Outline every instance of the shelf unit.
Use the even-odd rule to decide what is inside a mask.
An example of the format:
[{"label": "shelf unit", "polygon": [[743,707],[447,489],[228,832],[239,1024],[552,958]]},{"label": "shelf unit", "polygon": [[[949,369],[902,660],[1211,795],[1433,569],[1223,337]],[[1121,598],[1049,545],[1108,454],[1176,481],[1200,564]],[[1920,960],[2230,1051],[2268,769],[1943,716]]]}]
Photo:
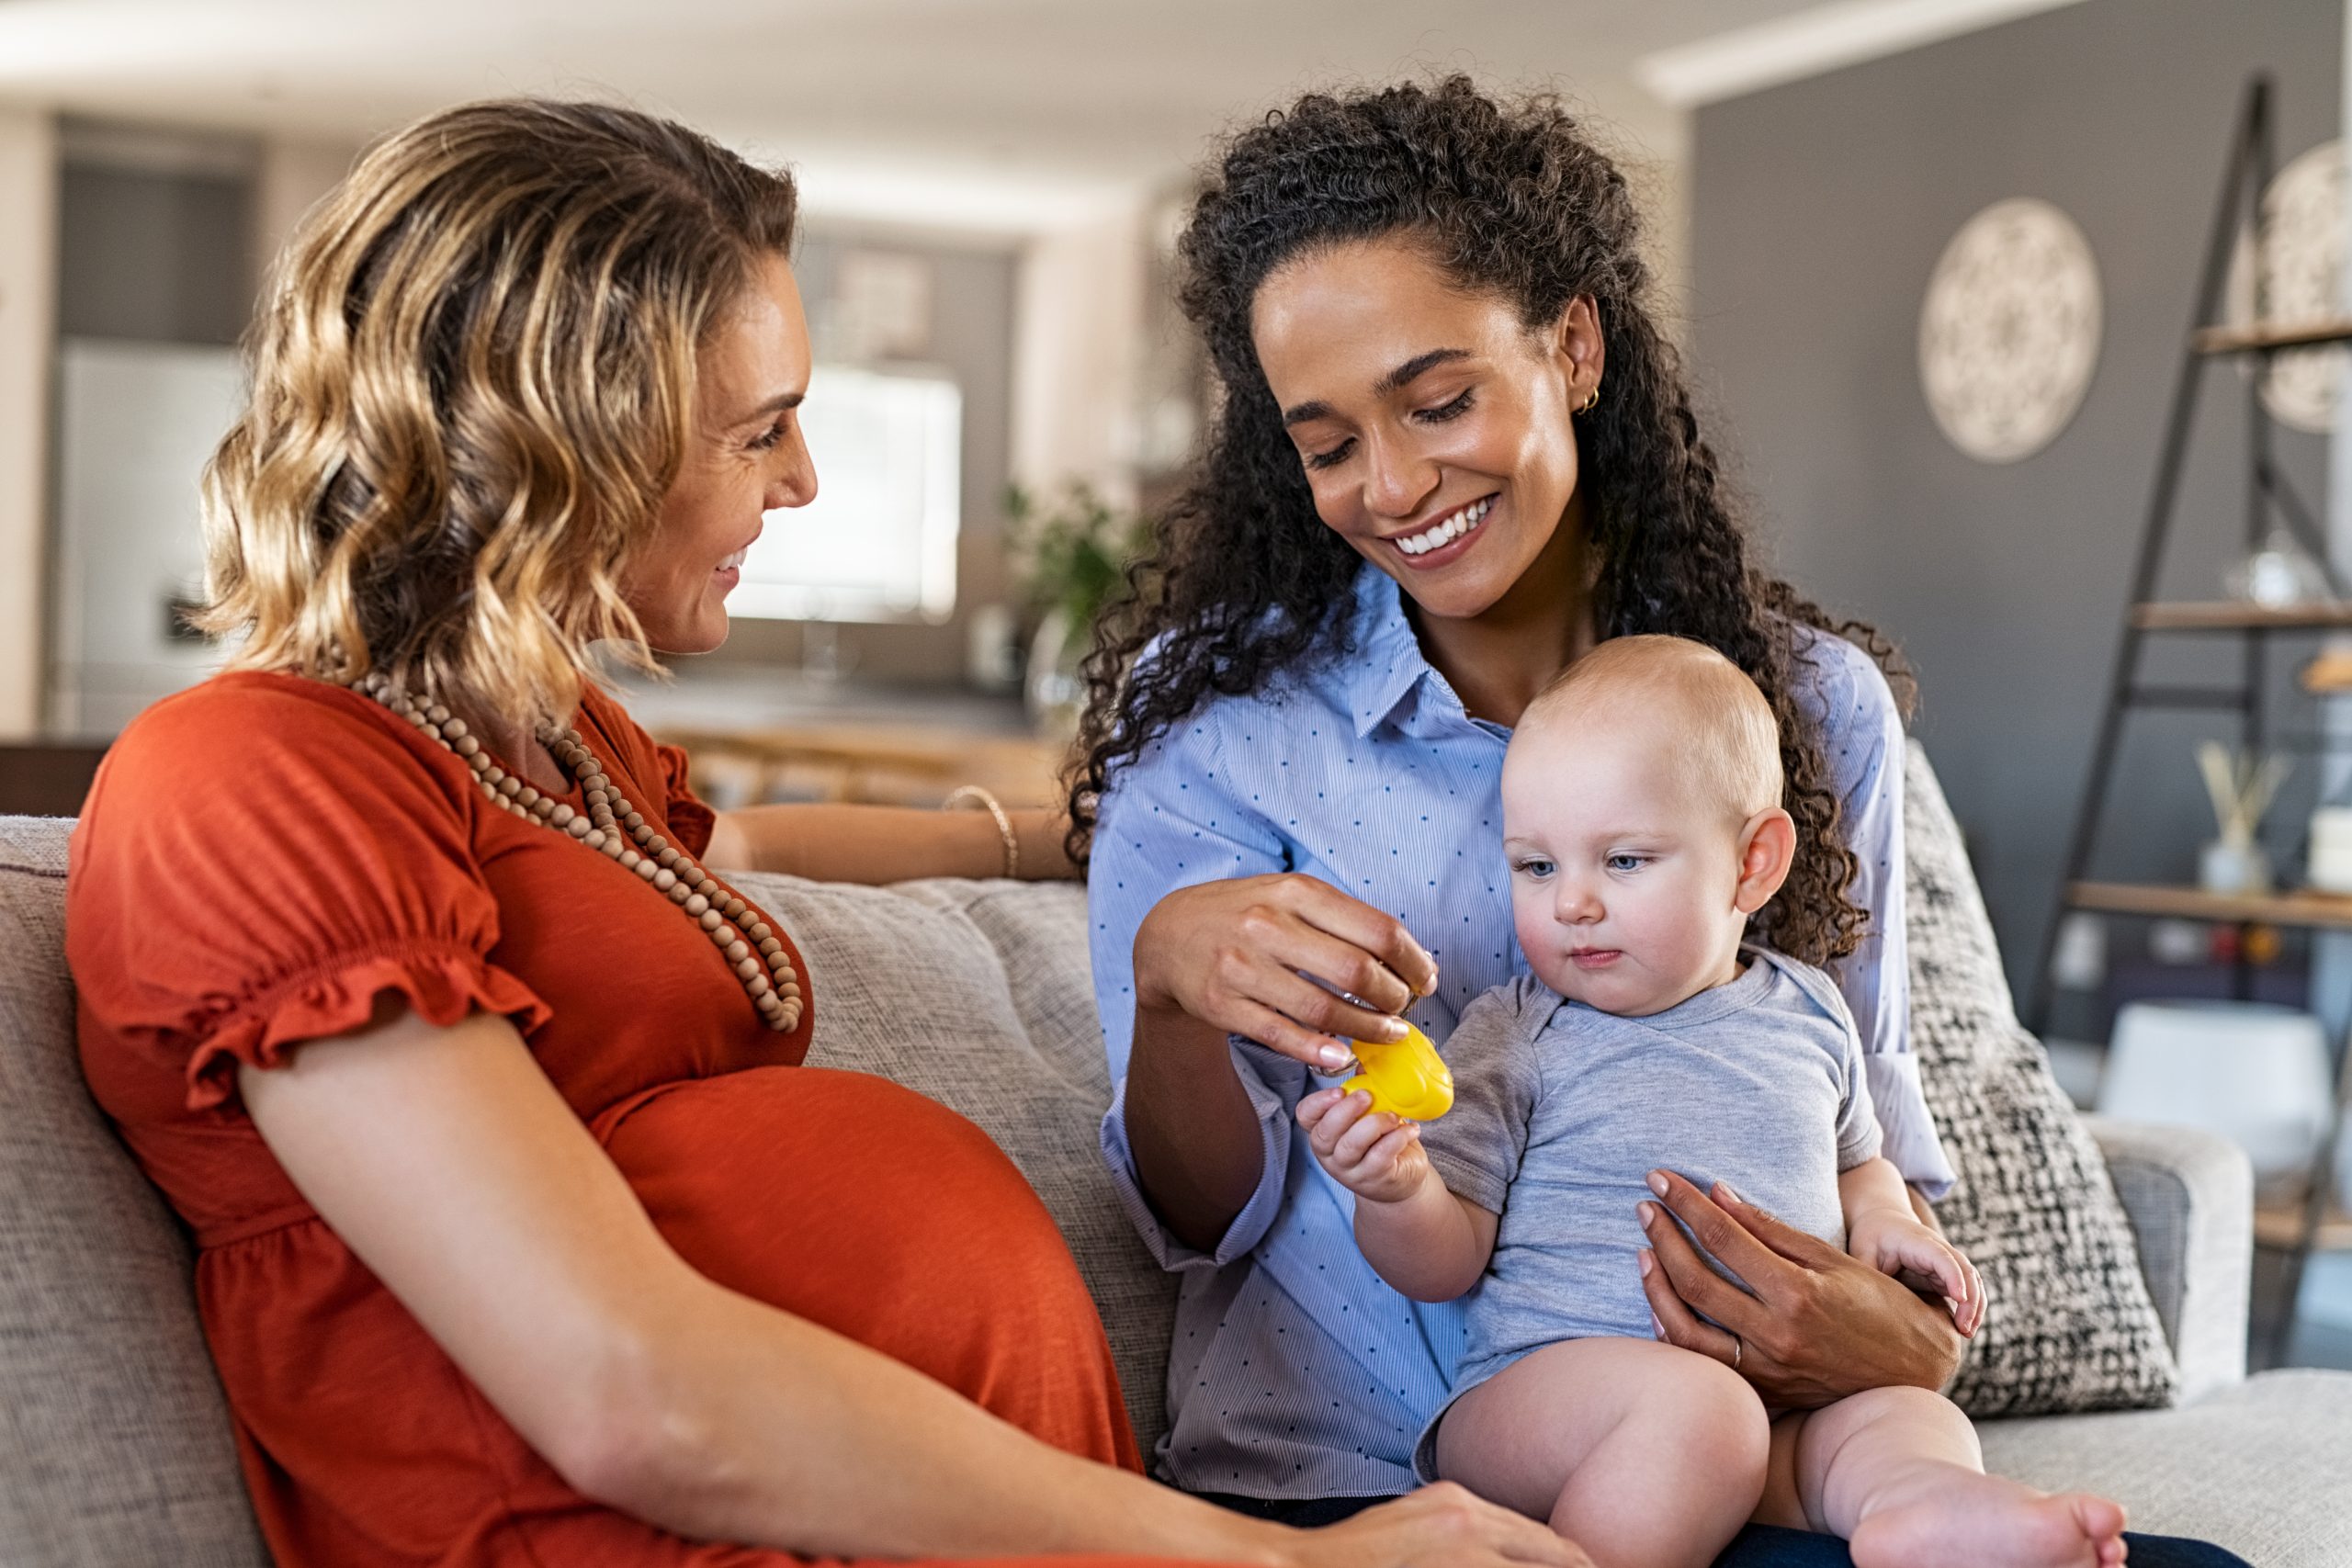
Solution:
[{"label": "shelf unit", "polygon": [[2205,327],[2192,333],[2192,347],[2196,353],[2211,355],[2243,353],[2267,353],[2352,341],[2352,318],[2342,317],[2298,323],[2264,323],[2251,327]]},{"label": "shelf unit", "polygon": [[2069,888],[2066,901],[2069,908],[2092,911],[2238,924],[2259,923],[2317,930],[2352,930],[2352,897],[2305,890],[2256,896],[2211,894],[2192,886],[2091,882],[2075,882]]},{"label": "shelf unit", "polygon": [[[2067,911],[2352,931],[2352,900],[2308,892],[2222,897],[2191,887],[2113,883],[2090,875],[2100,820],[2111,792],[2123,722],[2133,711],[2199,709],[2233,719],[2240,746],[2252,754],[2278,742],[2266,698],[2272,639],[2352,629],[2352,596],[2332,568],[2317,519],[2275,464],[2272,423],[2256,377],[2246,378],[2247,438],[2245,528],[2248,550],[2258,548],[2275,521],[2284,525],[2325,573],[2330,602],[2280,608],[2242,603],[2165,601],[2157,595],[2201,384],[2208,369],[2231,360],[2352,341],[2352,316],[2245,327],[2212,325],[2242,225],[2256,235],[2252,271],[2260,288],[2260,201],[2275,165],[2271,83],[2259,75],[2249,81],[2233,137],[2191,320],[2182,352],[2089,773],[2071,834],[2054,911],[2036,965],[2027,1020],[2038,1034],[2045,1030],[2053,997],[2052,966],[2060,926]],[[2284,1254],[2283,1286],[2291,1303],[2310,1253],[2317,1247],[2352,1247],[2352,1224],[2329,1214],[2335,1152],[2352,1089],[2352,1050],[2335,1039],[2336,1090],[2324,1136],[2310,1168],[2305,1201],[2290,1207],[2267,1209],[2256,1233],[2261,1244]],[[2243,649],[2235,681],[2190,685],[2150,684],[2139,675],[2145,639],[2174,635],[2235,637]],[[2280,1313],[2272,1354],[2283,1352],[2292,1310]],[[2237,994],[2246,996],[2252,975],[2242,959],[2235,970]]]},{"label": "shelf unit", "polygon": [[2198,632],[2314,630],[2352,629],[2352,604],[2318,604],[2270,607],[2235,601],[2135,603],[2130,612],[2132,627],[2142,631]]}]

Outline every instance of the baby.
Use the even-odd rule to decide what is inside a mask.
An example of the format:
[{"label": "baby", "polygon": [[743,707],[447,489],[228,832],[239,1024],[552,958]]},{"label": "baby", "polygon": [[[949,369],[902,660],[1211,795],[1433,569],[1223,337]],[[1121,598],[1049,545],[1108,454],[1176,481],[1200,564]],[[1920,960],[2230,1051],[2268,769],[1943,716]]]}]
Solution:
[{"label": "baby", "polygon": [[1605,1568],[1692,1568],[1708,1563],[1749,1519],[1845,1536],[1860,1568],[2018,1564],[2112,1568],[2124,1557],[2122,1508],[2089,1495],[2048,1495],[1984,1473],[1971,1423],[1942,1396],[1907,1386],[1870,1390],[1814,1411],[1774,1412],[1724,1363],[1660,1342],[1638,1277],[1646,1172],[1672,1168],[1705,1189],[1714,1182],[1877,1268],[1936,1280],[1964,1333],[1982,1322],[1982,1292],[1959,1255],[1915,1216],[1900,1175],[1880,1152],[1854,1024],[1836,987],[1819,970],[1741,944],[1747,919],[1780,890],[1795,851],[1770,706],[1743,671],[1702,643],[1649,636],[1611,639],[1578,661],[1530,705],[1510,745],[1500,786],[1517,933],[1533,975],[1485,994],[1466,1010],[1444,1051],[1457,1084],[1454,1111],[1425,1127],[1368,1111],[1368,1096],[1318,1089],[1297,1107],[1318,1160],[1357,1196],[1355,1231],[1365,1258],[1400,1292],[1433,1302],[1470,1292],[1466,1349],[1448,1401],[1420,1437],[1418,1468],[1550,1522]]}]

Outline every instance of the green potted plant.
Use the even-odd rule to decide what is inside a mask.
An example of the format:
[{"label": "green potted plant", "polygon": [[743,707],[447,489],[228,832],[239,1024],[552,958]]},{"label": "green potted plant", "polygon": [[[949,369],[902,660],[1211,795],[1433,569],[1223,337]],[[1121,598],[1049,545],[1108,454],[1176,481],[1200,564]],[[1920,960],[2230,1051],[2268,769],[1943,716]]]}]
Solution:
[{"label": "green potted plant", "polygon": [[1035,620],[1028,649],[1023,696],[1034,719],[1047,734],[1073,735],[1085,694],[1079,669],[1091,646],[1094,625],[1122,584],[1127,565],[1145,547],[1148,529],[1142,517],[1114,508],[1090,485],[1078,480],[1067,486],[1056,502],[1046,506],[1018,485],[1009,487],[1003,499],[1017,578]]}]

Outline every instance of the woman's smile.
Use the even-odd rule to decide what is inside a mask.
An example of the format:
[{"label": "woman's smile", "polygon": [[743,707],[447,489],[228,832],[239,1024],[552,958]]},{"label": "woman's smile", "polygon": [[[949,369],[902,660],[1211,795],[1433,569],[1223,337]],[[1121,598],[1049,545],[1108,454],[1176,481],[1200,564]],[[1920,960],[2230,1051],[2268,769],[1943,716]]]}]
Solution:
[{"label": "woman's smile", "polygon": [[1498,493],[1492,493],[1445,513],[1432,523],[1405,534],[1391,536],[1389,540],[1408,568],[1419,570],[1435,570],[1461,558],[1479,534],[1480,526],[1498,501]]}]

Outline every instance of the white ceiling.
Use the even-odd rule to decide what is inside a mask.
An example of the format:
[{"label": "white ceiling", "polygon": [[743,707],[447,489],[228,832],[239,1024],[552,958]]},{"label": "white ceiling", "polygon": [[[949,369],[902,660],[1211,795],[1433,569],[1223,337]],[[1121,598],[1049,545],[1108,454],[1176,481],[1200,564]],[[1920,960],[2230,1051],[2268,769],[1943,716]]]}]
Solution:
[{"label": "white ceiling", "polygon": [[430,108],[465,98],[525,91],[622,96],[800,168],[814,207],[854,186],[913,206],[952,186],[968,198],[1002,200],[1035,221],[1165,185],[1197,157],[1219,129],[1284,100],[1305,85],[1385,80],[1402,73],[1463,67],[1498,84],[1555,84],[1620,131],[1623,151],[1638,161],[1676,162],[1684,143],[1683,113],[1639,84],[1637,62],[1748,29],[1818,26],[1823,13],[2017,10],[2012,0],[0,0],[0,97],[116,118],[274,132],[352,143]]}]

